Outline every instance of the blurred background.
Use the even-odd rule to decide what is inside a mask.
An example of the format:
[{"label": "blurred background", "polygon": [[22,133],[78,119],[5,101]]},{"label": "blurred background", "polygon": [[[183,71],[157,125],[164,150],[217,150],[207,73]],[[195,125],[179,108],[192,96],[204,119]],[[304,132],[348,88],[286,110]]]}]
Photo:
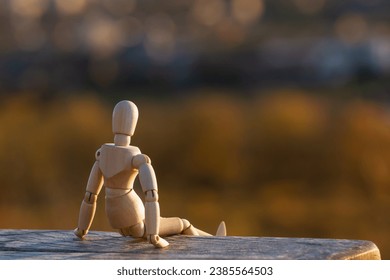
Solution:
[{"label": "blurred background", "polygon": [[[220,220],[226,220],[229,235],[366,239],[377,243],[384,259],[390,259],[390,24],[389,20],[390,2],[383,0],[271,0],[162,0],[0,0],[0,228],[59,229],[71,230],[77,226],[78,213],[95,152],[104,142],[112,142],[111,117],[113,106],[121,99],[133,100],[140,109],[140,119],[132,143],[150,156],[158,178],[162,216],[185,217],[199,228],[214,233]],[[101,193],[92,230],[111,230],[104,213],[104,193]]]}]

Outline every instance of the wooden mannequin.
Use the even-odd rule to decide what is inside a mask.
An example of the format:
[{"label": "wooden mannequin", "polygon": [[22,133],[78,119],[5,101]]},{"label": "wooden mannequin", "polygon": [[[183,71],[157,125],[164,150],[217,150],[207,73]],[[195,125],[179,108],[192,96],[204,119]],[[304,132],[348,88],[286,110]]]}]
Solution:
[{"label": "wooden mannequin", "polygon": [[[209,234],[194,227],[187,220],[179,218],[161,218],[158,200],[157,180],[149,157],[141,153],[140,148],[130,145],[130,139],[134,133],[138,117],[138,110],[135,104],[129,101],[121,101],[114,108],[112,121],[114,137],[114,143],[105,143],[96,153],[96,160],[92,168],[86,188],[86,193],[80,208],[78,226],[74,231],[75,235],[82,238],[87,234],[95,214],[97,198],[103,186],[105,187],[106,213],[112,227],[119,230],[120,234],[124,236],[132,236],[138,238],[145,238],[156,247],[163,248],[170,244],[160,236],[179,234],[196,235],[204,236]],[[145,205],[133,189],[133,183],[138,174],[145,199]],[[217,235],[226,236],[225,222],[221,222],[217,231]]]}]

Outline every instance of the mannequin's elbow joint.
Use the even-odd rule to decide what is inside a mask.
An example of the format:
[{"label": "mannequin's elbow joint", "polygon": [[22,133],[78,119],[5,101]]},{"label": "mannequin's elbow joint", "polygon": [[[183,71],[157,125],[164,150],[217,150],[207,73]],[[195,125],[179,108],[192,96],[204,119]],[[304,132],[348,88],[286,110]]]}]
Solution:
[{"label": "mannequin's elbow joint", "polygon": [[157,190],[149,190],[145,192],[145,202],[157,202],[159,197],[158,198],[158,194]]},{"label": "mannequin's elbow joint", "polygon": [[97,195],[87,191],[85,194],[84,201],[89,204],[92,204],[96,202],[97,200]]}]

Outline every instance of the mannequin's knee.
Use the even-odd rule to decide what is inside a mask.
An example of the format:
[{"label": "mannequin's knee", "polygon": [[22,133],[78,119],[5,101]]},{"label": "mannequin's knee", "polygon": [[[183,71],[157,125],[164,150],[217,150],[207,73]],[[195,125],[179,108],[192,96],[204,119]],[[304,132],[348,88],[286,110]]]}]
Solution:
[{"label": "mannequin's knee", "polygon": [[144,237],[145,233],[145,227],[143,222],[141,222],[137,224],[136,225],[124,228],[121,228],[119,231],[121,235],[126,236],[131,236],[136,238],[140,238]]},{"label": "mannequin's knee", "polygon": [[132,236],[135,237],[139,238],[144,237],[146,232],[145,230],[145,226],[143,222],[141,222],[131,227],[130,229],[132,233]]},{"label": "mannequin's knee", "polygon": [[193,235],[197,236],[200,234],[197,231],[191,224],[188,220],[184,219],[182,219],[183,227],[183,229],[182,234],[187,235]]},{"label": "mannequin's knee", "polygon": [[182,231],[184,231],[191,227],[191,223],[187,220],[185,219],[181,219],[182,225]]}]

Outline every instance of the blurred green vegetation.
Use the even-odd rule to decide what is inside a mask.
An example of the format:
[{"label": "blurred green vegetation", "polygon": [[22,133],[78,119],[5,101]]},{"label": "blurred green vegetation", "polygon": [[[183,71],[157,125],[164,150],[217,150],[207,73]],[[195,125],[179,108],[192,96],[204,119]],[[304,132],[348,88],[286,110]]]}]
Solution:
[{"label": "blurred green vegetation", "polygon": [[[213,233],[221,219],[226,221],[229,235],[243,235],[363,239],[374,241],[380,248],[383,258],[390,259],[390,221],[388,217],[390,209],[390,114],[387,107],[377,103],[357,99],[349,100],[310,95],[302,91],[274,91],[244,99],[225,94],[221,91],[203,89],[201,94],[193,93],[187,98],[156,100],[128,96],[139,106],[140,118],[132,144],[140,147],[142,152],[150,156],[158,178],[162,215],[187,218],[198,227]],[[101,144],[112,141],[111,124],[111,112],[115,102],[104,100],[88,94],[43,100],[33,94],[11,95],[0,97],[0,177],[1,183],[0,208],[0,228],[37,228],[72,229],[76,226],[79,208],[95,153]],[[111,230],[104,213],[104,191],[98,199],[98,211],[91,230]]]}]

